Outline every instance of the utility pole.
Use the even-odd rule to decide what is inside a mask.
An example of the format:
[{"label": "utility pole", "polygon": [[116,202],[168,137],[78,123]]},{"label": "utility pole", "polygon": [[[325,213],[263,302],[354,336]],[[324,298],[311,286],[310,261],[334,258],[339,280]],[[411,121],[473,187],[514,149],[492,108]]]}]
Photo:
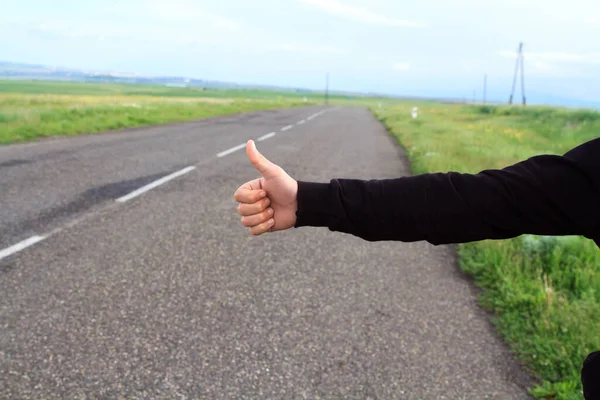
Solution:
[{"label": "utility pole", "polygon": [[523,49],[523,43],[520,41],[517,57],[514,76],[513,81],[511,94],[509,98],[509,105],[513,104],[512,103],[515,91],[517,78],[520,67],[521,73],[521,81],[522,103],[524,105],[526,105],[526,101],[524,81],[524,72]]},{"label": "utility pole", "polygon": [[485,74],[484,77],[483,95],[483,104],[486,104],[487,85],[487,74]]},{"label": "utility pole", "polygon": [[326,76],[326,80],[325,97],[325,102],[326,106],[328,104],[329,90],[329,72],[327,72]]},{"label": "utility pole", "polygon": [[[525,88],[524,81],[524,59],[522,51],[521,50],[521,85],[522,99],[522,103],[524,107],[526,104]],[[522,50],[522,42],[520,48]]]}]

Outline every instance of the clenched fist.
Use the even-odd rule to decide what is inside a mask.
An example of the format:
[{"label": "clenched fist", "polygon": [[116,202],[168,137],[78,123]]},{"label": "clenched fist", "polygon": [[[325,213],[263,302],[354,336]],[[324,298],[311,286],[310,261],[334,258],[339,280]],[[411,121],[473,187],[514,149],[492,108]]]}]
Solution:
[{"label": "clenched fist", "polygon": [[239,203],[237,212],[242,215],[241,222],[244,226],[249,228],[249,232],[254,235],[260,235],[264,233],[292,228],[296,221],[297,199],[298,186],[297,181],[292,178],[280,167],[271,162],[258,152],[254,143],[251,139],[246,146],[247,157],[262,176],[262,177],[246,183],[238,188],[234,194],[235,201]]}]

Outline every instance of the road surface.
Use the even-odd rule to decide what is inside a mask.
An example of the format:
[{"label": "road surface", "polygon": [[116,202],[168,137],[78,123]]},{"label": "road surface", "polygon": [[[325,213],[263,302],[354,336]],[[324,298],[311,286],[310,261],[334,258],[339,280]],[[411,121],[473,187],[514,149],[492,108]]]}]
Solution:
[{"label": "road surface", "polygon": [[392,178],[410,173],[400,149],[368,111],[359,109],[309,107],[216,118],[203,121],[0,147],[0,398],[31,399],[231,399],[236,398],[295,399],[526,399],[529,381],[496,334],[487,314],[476,306],[476,289],[458,272],[452,247],[435,247],[425,243],[369,242],[321,228],[301,228],[255,238],[240,225],[232,195],[239,185],[258,176],[239,147],[252,137],[262,152],[298,179],[326,182],[331,178]]}]

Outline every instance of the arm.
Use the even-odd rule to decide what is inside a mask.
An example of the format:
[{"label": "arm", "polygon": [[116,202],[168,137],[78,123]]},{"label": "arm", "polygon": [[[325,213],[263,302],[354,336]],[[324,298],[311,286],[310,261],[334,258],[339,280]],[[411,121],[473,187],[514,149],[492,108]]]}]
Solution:
[{"label": "arm", "polygon": [[595,139],[572,150],[563,156],[544,155],[535,157],[500,170],[486,170],[476,174],[438,173],[384,180],[370,180],[334,179],[329,183],[298,182],[298,207],[295,226],[325,226],[334,231],[349,233],[371,241],[387,240],[412,241],[425,240],[433,244],[457,243],[489,239],[504,239],[518,236],[525,233],[551,235],[580,235],[600,240],[600,139]]}]

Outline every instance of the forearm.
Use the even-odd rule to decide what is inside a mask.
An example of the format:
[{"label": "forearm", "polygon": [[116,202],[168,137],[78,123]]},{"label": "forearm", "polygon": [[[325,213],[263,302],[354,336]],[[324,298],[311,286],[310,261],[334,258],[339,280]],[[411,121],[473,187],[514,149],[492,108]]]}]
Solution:
[{"label": "forearm", "polygon": [[328,226],[331,230],[349,233],[371,241],[384,240],[414,241],[425,240],[434,244],[459,243],[487,239],[504,239],[527,233],[553,235],[582,235],[593,237],[599,233],[600,203],[598,188],[585,171],[569,159],[557,156],[539,156],[500,170],[487,170],[475,175],[454,173],[425,174],[413,177],[370,181],[335,179],[327,184],[299,182],[297,222],[295,226]]}]

